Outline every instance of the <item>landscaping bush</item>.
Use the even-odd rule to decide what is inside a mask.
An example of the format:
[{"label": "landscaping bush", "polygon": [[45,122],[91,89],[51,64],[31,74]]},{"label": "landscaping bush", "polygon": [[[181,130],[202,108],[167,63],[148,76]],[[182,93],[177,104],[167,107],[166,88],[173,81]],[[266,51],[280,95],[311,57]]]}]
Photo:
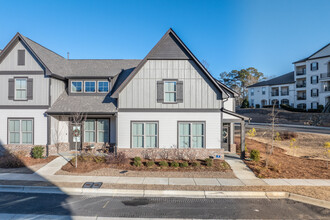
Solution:
[{"label": "landscaping bush", "polygon": [[107,155],[105,159],[106,161],[106,163],[110,164],[123,165],[128,164],[129,160],[126,156],[126,154],[122,152],[120,152],[116,155],[115,153],[111,153]]},{"label": "landscaping bush", "polygon": [[250,153],[250,158],[254,161],[258,162],[260,159],[260,154],[259,150],[252,149]]},{"label": "landscaping bush", "polygon": [[171,162],[171,167],[179,167],[179,163],[175,161]]},{"label": "landscaping bush", "polygon": [[107,159],[103,156],[93,156],[93,161],[96,163],[104,163],[106,160]]},{"label": "landscaping bush", "polygon": [[155,165],[154,161],[148,161],[146,164],[147,167],[153,167]]},{"label": "landscaping bush", "polygon": [[134,161],[141,161],[141,158],[139,157],[134,157]]},{"label": "landscaping bush", "polygon": [[12,153],[6,152],[1,156],[0,157],[0,167],[3,168],[16,168],[23,167],[25,166],[23,162],[15,155]]},{"label": "landscaping bush", "polygon": [[159,164],[161,167],[168,167],[169,166],[168,162],[164,161],[160,161]]},{"label": "landscaping bush", "polygon": [[39,159],[43,157],[44,151],[44,147],[40,146],[36,146],[32,148],[31,155],[34,159]]},{"label": "landscaping bush", "polygon": [[297,138],[298,135],[296,134],[298,133],[285,131],[284,132],[280,132],[280,138],[283,140],[291,140],[293,138]]},{"label": "landscaping bush", "polygon": [[210,158],[206,158],[205,160],[206,166],[210,167],[213,166],[213,160]]},{"label": "landscaping bush", "polygon": [[256,104],[256,108],[260,108],[260,104]]},{"label": "landscaping bush", "polygon": [[200,162],[196,161],[192,163],[192,166],[195,167],[200,167],[201,163],[200,165]]},{"label": "landscaping bush", "polygon": [[242,103],[241,108],[249,108],[249,101],[246,99],[244,99]]},{"label": "landscaping bush", "polygon": [[306,112],[306,110],[304,109],[295,108],[291,106],[285,104],[281,104],[280,107],[283,109],[294,112]]},{"label": "landscaping bush", "polygon": [[184,168],[189,166],[188,162],[187,161],[183,161],[185,162],[180,163],[180,167]]},{"label": "landscaping bush", "polygon": [[143,165],[141,161],[142,160],[134,160],[133,166],[134,165],[136,167],[141,167]]}]

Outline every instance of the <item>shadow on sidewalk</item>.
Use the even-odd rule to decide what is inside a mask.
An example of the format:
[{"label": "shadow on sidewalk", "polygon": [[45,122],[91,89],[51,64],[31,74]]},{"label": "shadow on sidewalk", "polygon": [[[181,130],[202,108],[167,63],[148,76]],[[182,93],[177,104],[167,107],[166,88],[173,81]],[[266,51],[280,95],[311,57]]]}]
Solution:
[{"label": "shadow on sidewalk", "polygon": [[[5,147],[0,140],[0,167],[1,171],[0,176],[0,213],[17,214],[37,214],[41,220],[43,215],[62,215],[71,216],[72,211],[70,209],[67,203],[70,196],[61,191],[56,185],[38,174],[25,165],[23,160],[21,159],[22,155],[19,151],[11,152]],[[13,185],[28,186],[34,186],[34,185],[51,187],[59,193],[61,193],[56,195],[47,193],[38,194],[38,196],[34,193],[23,193],[23,191],[11,192],[6,192],[5,187],[6,185],[15,186]],[[45,204],[39,201],[40,196],[47,198],[48,202]],[[24,173],[19,173],[15,172],[15,169],[21,169],[24,168]],[[21,175],[22,179],[19,179]],[[23,208],[17,208],[19,207],[25,207]]]}]

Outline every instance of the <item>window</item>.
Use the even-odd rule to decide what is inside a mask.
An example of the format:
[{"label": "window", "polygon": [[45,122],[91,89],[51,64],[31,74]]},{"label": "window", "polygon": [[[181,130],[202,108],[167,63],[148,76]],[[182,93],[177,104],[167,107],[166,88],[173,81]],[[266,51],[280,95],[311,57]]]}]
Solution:
[{"label": "window", "polygon": [[255,95],[254,94],[254,89],[252,87],[251,92],[251,96]]},{"label": "window", "polygon": [[289,95],[289,87],[281,87],[281,96],[285,96]]},{"label": "window", "polygon": [[87,93],[95,93],[96,91],[96,85],[95,81],[85,81],[84,84],[84,91]]},{"label": "window", "polygon": [[84,122],[84,141],[87,142],[95,142],[96,129],[95,126],[95,120],[91,119],[89,119]]},{"label": "window", "polygon": [[105,93],[109,91],[109,82],[107,81],[98,81],[98,92],[101,93]]},{"label": "window", "polygon": [[18,50],[18,54],[17,65],[20,65],[24,66],[25,64],[25,50]]},{"label": "window", "polygon": [[312,64],[311,62],[311,70],[313,71],[318,70],[318,63],[317,62],[313,62]]},{"label": "window", "polygon": [[71,92],[75,93],[79,93],[82,92],[82,82],[80,81],[72,81],[71,84]]},{"label": "window", "polygon": [[205,137],[205,123],[203,122],[179,122],[178,126],[179,132],[179,140],[178,142],[179,148],[202,148],[204,147]]},{"label": "window", "polygon": [[266,93],[266,87],[262,87],[262,95],[265,95]]},{"label": "window", "polygon": [[312,89],[311,92],[311,97],[318,97],[318,89]]},{"label": "window", "polygon": [[281,102],[282,105],[289,105],[289,100],[287,99],[282,99]]},{"label": "window", "polygon": [[156,122],[132,122],[132,147],[135,148],[154,148],[158,147],[158,123]]},{"label": "window", "polygon": [[101,119],[97,120],[97,142],[105,142],[103,143],[109,142],[109,120],[105,119]]},{"label": "window", "polygon": [[318,107],[318,102],[312,102],[311,105],[312,110],[313,109],[317,109]]},{"label": "window", "polygon": [[176,102],[176,96],[177,88],[176,84],[178,83],[175,81],[165,81],[164,84],[164,101],[167,102]]},{"label": "window", "polygon": [[27,78],[16,78],[15,81],[15,100],[27,100]]},{"label": "window", "polygon": [[254,107],[254,99],[251,99],[251,106]]},{"label": "window", "polygon": [[299,109],[306,109],[306,104],[304,103],[300,103],[302,104],[298,104],[297,107]]},{"label": "window", "polygon": [[8,123],[9,137],[9,144],[33,144],[33,119],[9,119]]},{"label": "window", "polygon": [[318,76],[314,75],[315,76],[311,76],[311,84],[317,84],[318,82]]}]

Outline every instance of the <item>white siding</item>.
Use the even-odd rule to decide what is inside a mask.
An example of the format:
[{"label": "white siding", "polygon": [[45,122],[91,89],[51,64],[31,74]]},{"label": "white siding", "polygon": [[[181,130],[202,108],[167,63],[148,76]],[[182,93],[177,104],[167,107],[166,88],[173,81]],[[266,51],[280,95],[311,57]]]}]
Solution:
[{"label": "white siding", "polygon": [[220,148],[221,142],[220,135],[221,127],[221,116],[220,112],[205,113],[187,112],[122,112],[118,112],[118,148],[130,148],[131,144],[131,121],[159,121],[159,147],[164,148],[177,147],[177,131],[178,121],[205,121],[206,125],[206,148],[212,149]]},{"label": "white siding", "polygon": [[229,98],[228,100],[224,100],[223,104],[225,109],[235,112],[235,98]]},{"label": "white siding", "polygon": [[[19,41],[15,46],[4,59],[0,64],[0,71],[15,71],[13,70],[20,71],[43,71],[43,70],[34,57],[30,54],[28,49],[24,47],[24,45]],[[25,51],[25,65],[17,65],[17,60],[18,58],[17,51],[22,49],[26,50]]]},{"label": "white siding", "polygon": [[325,56],[329,56],[330,54],[330,45],[329,45],[322,50],[317,53],[310,58],[313,58],[311,59]]},{"label": "white siding", "polygon": [[68,118],[66,117],[60,116],[62,117],[55,117],[57,118],[51,117],[51,144],[62,143],[67,143],[68,141],[68,131],[69,125]]},{"label": "white siding", "polygon": [[[218,99],[219,95],[219,91],[196,65],[192,60],[149,60],[119,94],[119,108],[171,108],[214,109],[221,109],[221,100]],[[164,79],[177,79],[183,82],[183,103],[173,104],[167,104],[157,103],[157,81],[160,81]]]},{"label": "white siding", "polygon": [[[48,105],[49,87],[49,78],[47,78],[43,75],[20,75],[17,74],[13,75],[0,75],[0,105],[20,105],[18,106],[27,105]],[[25,77],[32,78],[33,80],[33,98],[32,100],[20,101],[8,100],[8,79],[13,78],[15,77]]]},{"label": "white siding", "polygon": [[36,109],[31,110],[25,109],[20,110],[16,109],[0,109],[0,142],[4,144],[7,144],[7,120],[9,117],[16,118],[34,118],[34,145],[46,145],[47,143],[47,118],[44,114],[46,110],[46,109],[42,110]]}]

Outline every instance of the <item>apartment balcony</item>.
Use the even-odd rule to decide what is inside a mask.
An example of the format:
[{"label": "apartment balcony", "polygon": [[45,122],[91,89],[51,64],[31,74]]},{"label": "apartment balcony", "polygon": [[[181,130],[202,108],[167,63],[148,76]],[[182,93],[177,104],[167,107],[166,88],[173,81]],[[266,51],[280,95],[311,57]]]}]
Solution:
[{"label": "apartment balcony", "polygon": [[271,94],[271,96],[279,96],[279,92],[277,91],[272,91]]},{"label": "apartment balcony", "polygon": [[281,96],[288,96],[289,94],[289,92],[281,92]]},{"label": "apartment balcony", "polygon": [[299,96],[298,95],[297,100],[306,100],[306,96]]},{"label": "apartment balcony", "polygon": [[326,86],[323,88],[321,90],[322,93],[330,93],[330,85],[328,86]]},{"label": "apartment balcony", "polygon": [[326,73],[321,73],[320,76],[320,80],[324,81],[328,81],[329,80],[330,82],[330,72]]},{"label": "apartment balcony", "polygon": [[306,83],[301,83],[303,84],[296,84],[296,88],[306,88]]},{"label": "apartment balcony", "polygon": [[297,71],[296,74],[296,76],[302,76],[306,75],[306,71]]}]

